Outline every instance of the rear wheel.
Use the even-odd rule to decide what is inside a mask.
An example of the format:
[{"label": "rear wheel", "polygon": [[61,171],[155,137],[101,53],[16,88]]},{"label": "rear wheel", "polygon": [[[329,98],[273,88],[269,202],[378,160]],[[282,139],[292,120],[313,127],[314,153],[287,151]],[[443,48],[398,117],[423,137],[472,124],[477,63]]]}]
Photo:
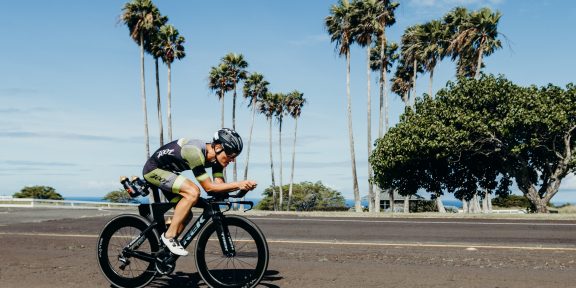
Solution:
[{"label": "rear wheel", "polygon": [[[116,217],[107,223],[100,235],[98,242],[97,258],[101,270],[110,283],[118,287],[142,287],[148,284],[154,279],[156,272],[155,263],[128,256],[124,252],[128,247],[130,243],[139,237],[139,236],[150,224],[148,220],[137,215],[125,214]],[[137,252],[151,255],[159,250],[159,239],[154,230],[150,230],[145,236],[133,244],[131,250]]]},{"label": "rear wheel", "polygon": [[224,221],[228,227],[233,243],[236,252],[235,256],[227,257],[223,252],[219,242],[216,229],[216,225],[213,221],[209,222],[200,234],[196,244],[196,263],[199,274],[210,287],[254,287],[261,281],[267,268],[269,259],[268,248],[264,235],[256,225],[244,217],[236,216],[226,216]]}]

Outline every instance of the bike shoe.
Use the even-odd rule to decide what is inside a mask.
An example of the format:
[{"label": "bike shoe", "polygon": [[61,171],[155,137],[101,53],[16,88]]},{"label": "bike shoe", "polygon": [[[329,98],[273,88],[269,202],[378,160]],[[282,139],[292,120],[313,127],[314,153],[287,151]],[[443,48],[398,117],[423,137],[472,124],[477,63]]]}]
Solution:
[{"label": "bike shoe", "polygon": [[188,255],[188,251],[183,248],[177,239],[173,238],[166,238],[164,232],[161,236],[162,241],[168,248],[172,253],[181,256],[186,256]]}]

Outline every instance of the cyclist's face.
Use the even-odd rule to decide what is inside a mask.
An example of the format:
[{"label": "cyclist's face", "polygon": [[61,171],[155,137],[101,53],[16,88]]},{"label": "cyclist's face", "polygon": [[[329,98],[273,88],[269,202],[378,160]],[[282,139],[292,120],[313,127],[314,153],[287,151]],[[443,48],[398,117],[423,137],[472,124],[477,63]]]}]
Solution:
[{"label": "cyclist's face", "polygon": [[[220,152],[222,153],[217,153],[216,157],[219,164],[223,167],[229,166],[228,165],[229,163],[234,162],[235,162],[236,156],[237,155],[227,155],[225,151]],[[216,152],[221,151],[219,150],[223,148],[220,146],[216,146]]]}]

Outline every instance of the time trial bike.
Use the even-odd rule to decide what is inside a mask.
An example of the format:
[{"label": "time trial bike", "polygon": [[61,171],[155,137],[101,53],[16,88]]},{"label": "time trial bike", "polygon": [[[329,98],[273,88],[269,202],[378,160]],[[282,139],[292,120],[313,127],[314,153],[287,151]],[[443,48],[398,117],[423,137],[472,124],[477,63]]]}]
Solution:
[{"label": "time trial bike", "polygon": [[[253,222],[242,216],[225,214],[235,204],[243,204],[249,206],[245,211],[252,209],[254,202],[236,200],[244,197],[247,191],[239,191],[235,193],[214,193],[205,198],[200,197],[195,207],[203,208],[202,213],[182,236],[180,240],[181,245],[185,248],[195,241],[194,256],[198,273],[208,286],[213,287],[246,288],[255,287],[261,281],[267,269],[269,258],[269,250],[264,234]],[[179,256],[171,253],[160,239],[160,235],[166,231],[165,213],[176,205],[173,203],[161,203],[158,188],[137,178],[131,182],[125,181],[123,185],[132,196],[145,196],[149,193],[153,192],[153,203],[138,205],[139,214],[123,214],[115,217],[106,224],[99,236],[97,246],[97,260],[103,274],[112,285],[118,287],[144,287],[158,276],[171,274],[175,269]]]}]

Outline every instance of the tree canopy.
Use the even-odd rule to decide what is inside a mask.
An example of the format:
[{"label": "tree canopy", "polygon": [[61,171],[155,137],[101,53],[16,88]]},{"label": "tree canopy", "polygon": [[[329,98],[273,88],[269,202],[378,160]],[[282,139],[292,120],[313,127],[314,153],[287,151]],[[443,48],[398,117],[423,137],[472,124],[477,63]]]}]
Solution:
[{"label": "tree canopy", "polygon": [[469,200],[473,194],[495,193],[499,195],[507,195],[514,179],[522,193],[532,202],[537,212],[547,212],[546,205],[557,192],[562,179],[569,173],[574,172],[576,161],[573,151],[576,141],[576,89],[572,83],[564,89],[550,84],[544,87],[520,87],[501,76],[483,75],[480,79],[461,78],[456,82],[449,82],[448,86],[437,93],[436,98],[425,97],[417,101],[414,111],[407,109],[398,125],[377,142],[377,146],[369,160],[375,171],[374,181],[384,188],[397,188],[402,195],[414,195],[420,188],[434,194],[454,193],[457,198]]},{"label": "tree canopy", "polygon": [[126,191],[122,189],[118,189],[110,192],[104,196],[104,200],[114,203],[137,203],[138,201],[130,196]]},{"label": "tree canopy", "polygon": [[26,186],[19,191],[13,194],[13,198],[30,198],[39,199],[60,200],[65,199],[58,193],[56,191],[53,187],[45,186]]},{"label": "tree canopy", "polygon": [[[345,210],[345,200],[341,193],[324,185],[319,181],[315,183],[309,182],[294,183],[292,189],[292,198],[289,209],[293,211],[334,210]],[[268,187],[262,194],[264,197],[255,208],[263,210],[274,210],[273,197],[273,187]],[[288,194],[283,195],[286,201],[288,200]],[[289,185],[284,185],[287,187],[282,187],[288,190]]]}]

